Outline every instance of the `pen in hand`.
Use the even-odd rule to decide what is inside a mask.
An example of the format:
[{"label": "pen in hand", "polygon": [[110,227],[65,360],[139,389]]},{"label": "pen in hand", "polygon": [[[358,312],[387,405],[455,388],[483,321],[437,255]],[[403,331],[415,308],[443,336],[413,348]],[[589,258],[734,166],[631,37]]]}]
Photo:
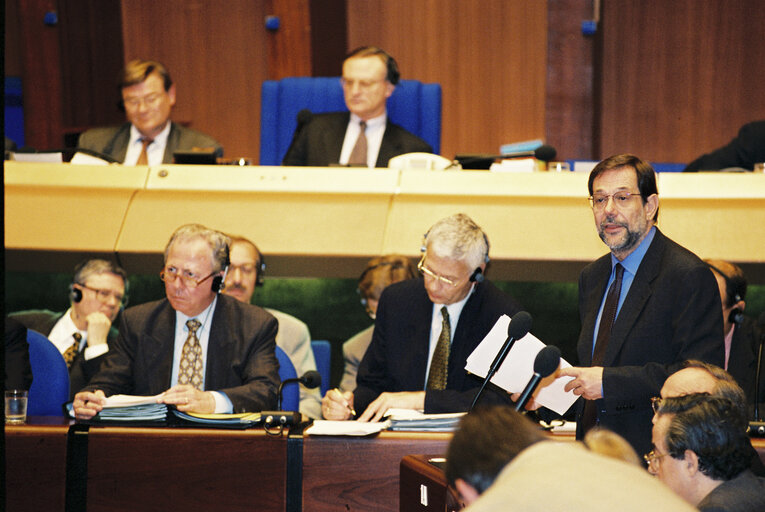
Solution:
[{"label": "pen in hand", "polygon": [[340,388],[335,388],[334,391],[339,394],[342,399],[344,400],[345,404],[344,404],[354,418],[356,416],[356,412],[354,408],[350,406],[348,402],[344,399],[343,393],[338,389]]}]

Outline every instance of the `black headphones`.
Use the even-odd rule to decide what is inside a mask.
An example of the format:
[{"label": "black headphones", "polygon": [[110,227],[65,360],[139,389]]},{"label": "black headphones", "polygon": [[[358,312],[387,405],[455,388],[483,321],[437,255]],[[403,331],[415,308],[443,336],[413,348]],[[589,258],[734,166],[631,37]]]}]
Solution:
[{"label": "black headphones", "polygon": [[211,283],[211,291],[214,293],[219,293],[225,285],[224,285],[226,276],[230,262],[230,250],[228,245],[225,245],[224,253],[222,263],[223,270],[223,274],[214,276]]},{"label": "black headphones", "polygon": [[[743,277],[734,275],[730,276],[722,271],[717,267],[707,262],[709,267],[722,277],[725,282],[725,293],[726,291],[725,304],[727,308],[744,299],[746,293],[747,283]],[[731,311],[727,320],[728,322],[738,324],[742,323],[745,317],[743,312],[739,307],[734,307]]]},{"label": "black headphones", "polygon": [[256,267],[256,278],[255,285],[256,287],[264,285],[265,280],[266,264],[263,255],[257,247],[255,247],[256,252],[257,256]]},{"label": "black headphones", "polygon": [[[481,268],[482,267],[477,267],[470,276],[469,281],[474,282],[481,283],[484,281],[485,277]],[[489,255],[489,242],[487,237],[485,233],[481,230],[482,235],[486,246],[486,251],[484,255],[484,263],[488,264],[490,260]],[[427,249],[427,238],[429,234],[430,230],[424,234],[420,251],[424,254]]]},{"label": "black headphones", "polygon": [[82,300],[83,297],[82,290],[73,286],[78,283],[71,283],[69,286],[69,298],[71,302],[78,303]]}]

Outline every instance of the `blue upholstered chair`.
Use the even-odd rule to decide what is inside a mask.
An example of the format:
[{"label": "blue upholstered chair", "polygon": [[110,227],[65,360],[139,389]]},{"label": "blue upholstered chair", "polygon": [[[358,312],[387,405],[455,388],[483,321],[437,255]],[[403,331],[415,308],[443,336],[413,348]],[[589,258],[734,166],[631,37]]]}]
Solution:
[{"label": "blue upholstered chair", "polygon": [[331,346],[328,340],[312,340],[311,344],[316,363],[317,369],[321,376],[321,383],[320,387],[322,398],[328,390],[330,385],[331,369]]},{"label": "blue upholstered chair", "polygon": [[[260,165],[280,165],[292,140],[297,123],[296,117],[300,110],[307,109],[314,113],[320,113],[347,110],[339,77],[293,77],[275,81],[264,81],[262,86],[261,111]],[[432,146],[435,153],[440,153],[441,115],[441,84],[424,84],[415,80],[401,80],[387,102],[388,115],[390,120],[422,138]]]},{"label": "blue upholstered chair", "polygon": [[63,357],[54,344],[44,335],[30,329],[27,332],[27,339],[29,346],[29,356],[33,377],[33,381],[28,394],[28,406],[27,415],[32,416],[64,416],[62,405],[69,400],[70,383],[68,369]]},{"label": "blue upholstered chair", "polygon": [[[299,411],[299,400],[300,394],[298,382],[292,382],[283,386],[282,393],[282,401],[280,406],[280,410],[287,411]],[[279,376],[282,382],[288,379],[297,378],[295,367],[285,352],[280,347],[276,346],[275,352],[279,365]]]}]

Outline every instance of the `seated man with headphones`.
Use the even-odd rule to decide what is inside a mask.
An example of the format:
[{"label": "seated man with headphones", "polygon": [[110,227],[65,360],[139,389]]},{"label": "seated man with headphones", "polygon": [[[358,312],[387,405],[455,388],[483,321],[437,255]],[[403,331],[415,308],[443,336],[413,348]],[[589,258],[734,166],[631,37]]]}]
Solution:
[{"label": "seated man with headphones", "polygon": [[77,419],[89,419],[102,410],[107,395],[120,394],[152,396],[161,394],[159,402],[174,405],[182,412],[207,413],[253,412],[274,408],[279,384],[278,363],[275,354],[276,319],[260,308],[219,293],[229,261],[229,238],[221,233],[197,224],[188,224],[177,229],[165,248],[164,263],[160,276],[165,286],[166,298],[129,308],[122,314],[118,337],[99,371],[84,390],[75,395],[73,406]]},{"label": "seated man with headphones", "polygon": [[70,309],[63,313],[46,310],[33,310],[14,313],[10,315],[27,328],[42,333],[59,349],[67,364],[70,376],[70,398],[87,384],[90,379],[98,370],[111,344],[117,336],[117,330],[111,326],[126,301],[127,275],[124,270],[112,262],[101,259],[90,259],[76,266],[73,281],[69,286]]},{"label": "seated man with headphones", "polygon": [[[465,214],[456,214],[439,221],[428,231],[422,245],[422,256],[418,268],[423,278],[395,283],[384,290],[379,301],[372,341],[359,367],[356,391],[350,392],[329,391],[322,402],[324,418],[339,420],[352,418],[358,409],[360,421],[379,421],[389,408],[419,409],[427,413],[438,413],[467,411],[482,383],[481,379],[465,372],[466,359],[491,329],[502,314],[510,316],[521,310],[521,305],[484,279],[484,271],[488,262],[488,239],[480,227]],[[483,395],[480,403],[511,403],[507,393],[491,391]]]},{"label": "seated man with headphones", "polygon": [[[755,384],[758,361],[758,353],[761,334],[754,320],[744,314],[746,304],[745,300],[747,288],[747,281],[740,267],[732,263],[723,260],[705,259],[717,280],[722,301],[722,311],[724,324],[725,346],[725,358],[724,369],[730,373],[744,391],[749,405],[753,407],[755,398]],[[762,371],[759,385],[759,395],[761,403],[765,398],[765,371]]]}]

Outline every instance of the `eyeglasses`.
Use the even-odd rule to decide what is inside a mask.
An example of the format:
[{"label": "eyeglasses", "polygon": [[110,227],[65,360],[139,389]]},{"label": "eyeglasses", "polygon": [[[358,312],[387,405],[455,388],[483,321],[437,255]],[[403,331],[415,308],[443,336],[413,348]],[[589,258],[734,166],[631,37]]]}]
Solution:
[{"label": "eyeglasses", "polygon": [[655,449],[654,449],[647,453],[642,456],[648,465],[649,470],[653,475],[657,471],[659,462],[661,458],[668,454],[658,454]]},{"label": "eyeglasses", "polygon": [[653,397],[650,399],[653,412],[656,414],[658,414],[662,404],[663,398],[661,397]]},{"label": "eyeglasses", "polygon": [[369,89],[376,85],[385,81],[385,79],[371,81],[365,80],[353,80],[341,78],[341,85],[345,88],[352,88],[356,85],[358,85],[360,89]]},{"label": "eyeglasses", "polygon": [[449,285],[453,287],[457,287],[460,282],[449,278],[444,277],[435,273],[426,267],[424,265],[425,256],[424,254],[417,266],[418,271],[425,276],[436,280],[441,283]]},{"label": "eyeglasses", "polygon": [[113,297],[116,302],[123,305],[127,303],[127,296],[121,293],[110,290],[94,288],[83,284],[76,284],[85,289],[92,291],[96,294],[97,299],[103,303],[106,303]]},{"label": "eyeglasses", "polygon": [[622,208],[626,207],[631,198],[640,197],[640,192],[630,192],[620,191],[613,194],[594,194],[588,198],[588,199],[593,210],[599,211],[605,209],[611,197],[613,201],[616,208]]},{"label": "eyeglasses", "polygon": [[255,264],[251,264],[247,263],[247,264],[236,265],[230,264],[227,271],[231,274],[235,273],[236,270],[239,270],[242,274],[249,275],[255,273],[256,269]]},{"label": "eyeglasses", "polygon": [[218,273],[219,272],[213,272],[203,278],[199,278],[194,272],[184,270],[180,270],[174,267],[165,267],[159,274],[161,280],[166,283],[172,283],[179,277],[184,285],[189,288],[195,288],[197,287],[206,280]]},{"label": "eyeglasses", "polygon": [[128,98],[123,101],[125,108],[133,110],[139,108],[143,103],[148,108],[152,108],[158,104],[162,96],[161,94],[153,94],[143,97],[138,97]]}]

